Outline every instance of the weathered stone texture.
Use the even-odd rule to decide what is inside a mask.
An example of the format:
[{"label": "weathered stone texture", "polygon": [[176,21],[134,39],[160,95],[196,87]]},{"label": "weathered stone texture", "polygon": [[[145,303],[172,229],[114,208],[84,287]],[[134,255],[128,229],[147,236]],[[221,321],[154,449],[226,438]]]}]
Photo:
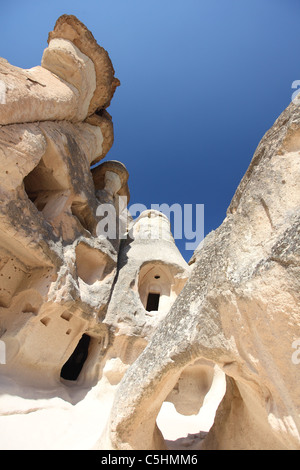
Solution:
[{"label": "weathered stone texture", "polygon": [[299,183],[300,167],[299,108],[292,103],[283,113],[262,140],[228,210],[227,218],[217,230],[209,234],[193,256],[193,270],[187,283],[168,314],[156,331],[149,345],[127,372],[117,392],[108,429],[111,446],[119,449],[164,448],[165,444],[156,426],[156,418],[162,404],[187,366],[201,359],[211,360],[223,370],[227,378],[227,390],[218,410],[214,425],[205,439],[198,442],[201,449],[296,449],[300,448],[299,429],[299,399],[298,388],[300,369],[292,360],[292,344],[300,335],[299,312],[299,234],[300,198]]},{"label": "weathered stone texture", "polygon": [[[189,264],[184,261],[175,244],[167,217],[154,210],[145,211],[135,220],[128,216],[126,205],[130,197],[127,168],[118,161],[107,161],[91,168],[103,159],[113,144],[113,122],[106,110],[119,83],[108,55],[82,23],[73,16],[62,15],[50,33],[40,66],[25,71],[0,59],[0,75],[5,91],[0,110],[0,401],[0,423],[5,429],[0,440],[1,449],[175,449],[300,449],[300,414],[299,388],[300,366],[293,358],[294,345],[300,343],[299,300],[300,284],[300,189],[300,109],[292,102],[262,139],[228,209],[226,218],[220,227],[209,234],[196,250]],[[185,417],[197,416],[205,406],[206,397],[217,387],[226,387],[211,430],[198,428],[196,434],[171,443],[159,428],[159,414],[164,406],[173,404],[178,414]],[[116,225],[116,234],[104,230],[108,220]],[[107,220],[103,208],[110,214]]]}]

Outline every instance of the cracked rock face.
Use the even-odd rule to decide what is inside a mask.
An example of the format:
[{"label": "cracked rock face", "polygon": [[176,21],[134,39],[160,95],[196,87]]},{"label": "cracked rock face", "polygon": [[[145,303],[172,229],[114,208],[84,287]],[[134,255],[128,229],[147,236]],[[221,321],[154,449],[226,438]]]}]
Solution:
[{"label": "cracked rock face", "polygon": [[[5,93],[0,108],[0,194],[0,424],[5,431],[0,438],[0,449],[300,449],[300,406],[298,389],[300,366],[293,358],[300,336],[299,314],[300,194],[300,110],[292,103],[282,114],[260,142],[252,161],[234,196],[222,225],[207,236],[194,253],[189,265],[184,261],[175,244],[168,219],[156,210],[145,211],[135,221],[127,214],[126,205],[129,199],[128,171],[121,162],[107,161],[90,169],[106,156],[113,143],[113,123],[107,109],[119,83],[107,53],[78,19],[64,14],[50,33],[40,66],[25,71],[0,58],[0,78]],[[173,407],[181,417],[198,419],[210,398],[217,395],[219,407],[213,425],[172,442],[163,436],[163,425],[174,426],[160,411]],[[116,231],[106,232],[107,221],[104,208],[110,213],[110,222],[115,222]]]}]

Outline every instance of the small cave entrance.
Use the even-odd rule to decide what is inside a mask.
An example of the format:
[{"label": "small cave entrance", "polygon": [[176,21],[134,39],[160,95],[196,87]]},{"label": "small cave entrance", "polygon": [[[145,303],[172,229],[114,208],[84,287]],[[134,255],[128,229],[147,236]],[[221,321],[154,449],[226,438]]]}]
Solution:
[{"label": "small cave entrance", "polygon": [[138,291],[142,304],[146,311],[151,312],[167,312],[171,306],[172,300],[172,286],[174,282],[172,276],[168,267],[157,262],[155,263],[146,263],[141,269],[139,275]]},{"label": "small cave entrance", "polygon": [[54,171],[53,168],[48,167],[42,159],[34,169],[27,175],[25,177],[23,181],[25,193],[26,193],[30,201],[34,204],[38,211],[42,213],[46,220],[50,221],[61,214],[70,196],[68,186],[59,176],[59,173]]},{"label": "small cave entrance", "polygon": [[78,378],[85,362],[88,356],[88,352],[91,338],[88,334],[83,334],[77,345],[75,349],[69,358],[63,366],[61,370],[60,377],[65,380],[72,381],[76,381]]},{"label": "small cave entrance", "polygon": [[159,307],[159,304],[160,294],[156,293],[151,293],[151,291],[148,295],[146,307],[146,310],[150,312],[151,311],[158,311]]},{"label": "small cave entrance", "polygon": [[168,450],[182,450],[201,449],[201,443],[208,433],[214,423],[216,412],[226,392],[226,377],[224,372],[220,368],[209,361],[202,360],[186,367],[180,376],[178,381],[163,403],[157,417],[157,425],[161,432],[165,440]]}]

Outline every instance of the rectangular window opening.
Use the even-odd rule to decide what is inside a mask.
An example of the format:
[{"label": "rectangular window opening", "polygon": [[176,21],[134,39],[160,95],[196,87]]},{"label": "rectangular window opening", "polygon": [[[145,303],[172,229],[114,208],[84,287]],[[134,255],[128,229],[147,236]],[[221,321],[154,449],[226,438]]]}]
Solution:
[{"label": "rectangular window opening", "polygon": [[159,306],[159,304],[160,294],[154,293],[149,293],[148,295],[146,309],[148,311],[157,311]]}]

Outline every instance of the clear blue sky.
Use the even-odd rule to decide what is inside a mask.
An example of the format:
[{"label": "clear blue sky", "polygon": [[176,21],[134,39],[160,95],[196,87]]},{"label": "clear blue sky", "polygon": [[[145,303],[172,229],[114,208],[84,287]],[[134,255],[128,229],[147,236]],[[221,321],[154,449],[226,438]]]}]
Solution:
[{"label": "clear blue sky", "polygon": [[[108,51],[121,84],[108,110],[114,120],[115,142],[106,159],[121,160],[129,170],[130,176],[131,203],[138,202],[149,207],[153,203],[205,204],[205,234],[218,227],[225,217],[227,208],[261,138],[291,101],[293,80],[300,80],[299,26],[300,16],[300,0],[64,0],[40,1],[28,0],[3,1],[1,5],[0,30],[0,55],[16,66],[27,68],[40,64],[49,31],[53,29],[56,19],[63,13],[76,15],[92,32],[98,43]],[[187,261],[193,252],[184,250],[186,240],[178,240],[177,244]]]}]

